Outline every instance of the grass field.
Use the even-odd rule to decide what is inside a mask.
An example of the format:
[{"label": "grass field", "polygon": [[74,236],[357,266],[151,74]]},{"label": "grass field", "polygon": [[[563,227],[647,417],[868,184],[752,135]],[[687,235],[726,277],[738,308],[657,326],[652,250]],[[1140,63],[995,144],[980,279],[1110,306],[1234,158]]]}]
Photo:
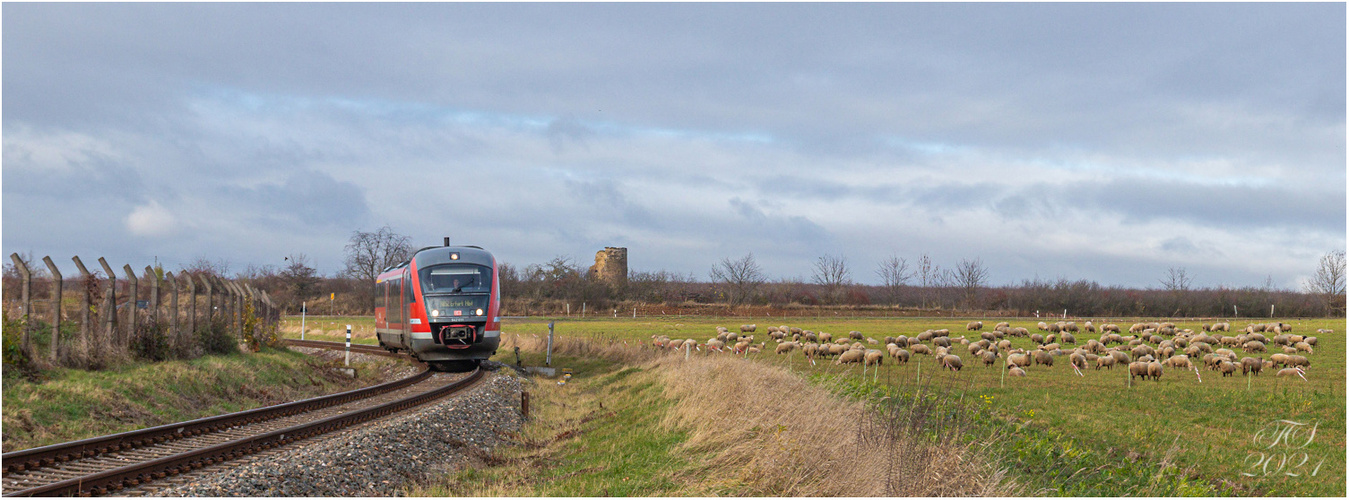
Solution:
[{"label": "grass field", "polygon": [[[981,366],[959,344],[951,351],[963,357],[966,367],[958,372],[941,371],[930,357],[917,356],[907,365],[889,364],[867,373],[865,378],[893,387],[898,392],[924,384],[938,384],[969,398],[978,398],[998,414],[1036,433],[1073,464],[1125,462],[1170,463],[1193,479],[1212,486],[1208,494],[1315,496],[1345,495],[1345,334],[1322,335],[1305,382],[1298,378],[1275,378],[1269,372],[1249,380],[1240,376],[1222,378],[1217,372],[1200,369],[1199,373],[1169,369],[1159,382],[1128,381],[1126,368],[1075,373],[1063,357],[1051,368],[1030,367],[1026,378],[1002,378],[1000,369]],[[591,339],[597,342],[649,343],[652,334],[703,341],[715,335],[715,326],[737,327],[743,319],[683,318],[676,320],[573,320],[556,323],[556,335]],[[855,329],[874,339],[903,334],[911,336],[926,329],[950,328],[954,339],[964,335],[967,319],[846,319],[822,318],[816,321],[798,321],[790,325],[839,335]],[[812,367],[798,351],[790,355],[758,354],[761,362],[784,365],[804,376],[839,375],[862,378],[861,365],[838,366],[826,361]],[[505,335],[547,335],[546,320],[513,320],[502,326]],[[1285,320],[1304,334],[1324,327],[1344,332],[1342,320]],[[1080,491],[1045,491],[1041,494],[1103,494],[1091,489]],[[1011,324],[1035,330],[1036,319],[1012,320]],[[1177,327],[1199,329],[1199,321],[1177,321]],[[1030,339],[1011,339],[1015,347],[1031,348]],[[767,340],[762,322],[756,340]],[[1127,328],[1133,320],[1110,320]],[[1096,336],[1082,333],[1079,344]],[[1246,321],[1232,321],[1234,328],[1246,326]]]}]

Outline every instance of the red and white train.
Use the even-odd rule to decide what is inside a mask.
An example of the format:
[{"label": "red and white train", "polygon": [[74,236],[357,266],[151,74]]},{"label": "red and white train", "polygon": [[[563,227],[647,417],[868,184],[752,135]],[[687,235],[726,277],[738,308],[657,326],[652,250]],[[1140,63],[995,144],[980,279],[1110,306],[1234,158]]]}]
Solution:
[{"label": "red and white train", "polygon": [[380,346],[394,352],[402,350],[440,370],[473,366],[495,354],[500,342],[500,294],[496,261],[492,254],[476,246],[448,246],[419,249],[408,261],[383,271],[377,278],[377,306],[375,310],[376,331]]}]

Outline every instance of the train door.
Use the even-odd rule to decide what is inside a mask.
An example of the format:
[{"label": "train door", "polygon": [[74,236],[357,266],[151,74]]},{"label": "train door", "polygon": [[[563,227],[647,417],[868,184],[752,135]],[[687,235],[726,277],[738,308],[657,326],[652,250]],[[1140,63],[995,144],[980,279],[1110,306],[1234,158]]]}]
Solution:
[{"label": "train door", "polygon": [[404,269],[403,278],[400,280],[402,285],[401,290],[401,297],[400,304],[402,316],[402,340],[404,344],[410,347],[412,338],[410,320],[410,306],[413,300],[413,296],[411,286],[410,272]]}]

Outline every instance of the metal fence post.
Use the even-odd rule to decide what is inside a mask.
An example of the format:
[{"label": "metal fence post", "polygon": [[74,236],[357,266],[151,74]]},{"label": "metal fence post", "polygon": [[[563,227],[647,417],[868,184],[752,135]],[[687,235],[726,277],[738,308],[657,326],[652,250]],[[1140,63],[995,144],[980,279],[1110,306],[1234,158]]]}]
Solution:
[{"label": "metal fence post", "polygon": [[549,332],[547,340],[546,357],[545,365],[551,367],[551,359],[552,351],[554,340],[554,322],[550,321],[548,324]]},{"label": "metal fence post", "polygon": [[10,255],[16,269],[20,274],[22,280],[21,287],[22,315],[24,322],[21,344],[25,353],[31,353],[31,335],[30,335],[32,319],[31,296],[31,272],[16,252]]},{"label": "metal fence post", "polygon": [[59,358],[59,336],[61,317],[61,300],[63,280],[62,275],[49,256],[44,256],[43,260],[49,269],[53,277],[52,300],[52,317],[51,352],[51,358],[53,362],[57,362]]}]

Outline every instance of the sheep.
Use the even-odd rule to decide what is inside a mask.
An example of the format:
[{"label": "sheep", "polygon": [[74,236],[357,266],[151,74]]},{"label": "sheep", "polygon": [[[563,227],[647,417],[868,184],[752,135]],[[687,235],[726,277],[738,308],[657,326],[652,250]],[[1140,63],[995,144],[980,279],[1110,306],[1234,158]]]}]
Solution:
[{"label": "sheep", "polygon": [[1309,359],[1303,356],[1299,355],[1289,355],[1288,358],[1287,364],[1292,366],[1296,366],[1309,367],[1310,363]]},{"label": "sheep", "polygon": [[910,346],[908,336],[900,335],[895,337],[895,344],[901,347],[905,347]]},{"label": "sheep", "polygon": [[909,351],[902,349],[897,349],[891,353],[891,356],[896,359],[898,363],[906,364],[910,359],[910,355]]},{"label": "sheep", "polygon": [[1313,350],[1310,344],[1309,344],[1304,341],[1302,342],[1296,342],[1294,345],[1295,350],[1301,352],[1305,352],[1309,354],[1313,354]]},{"label": "sheep", "polygon": [[997,335],[992,332],[981,332],[980,337],[985,340],[993,341],[997,340]]},{"label": "sheep", "polygon": [[1293,368],[1285,368],[1278,371],[1275,376],[1278,377],[1293,377],[1298,376],[1299,372],[1297,368]]},{"label": "sheep", "polygon": [[1074,367],[1080,369],[1087,369],[1087,360],[1085,356],[1079,353],[1075,352],[1069,356],[1070,364]]},{"label": "sheep", "polygon": [[736,343],[733,348],[733,353],[740,354],[746,352],[750,345],[750,342],[742,340]]},{"label": "sheep", "polygon": [[1044,322],[1038,322],[1037,324],[1037,328],[1041,331],[1048,331],[1048,325]]},{"label": "sheep", "polygon": [[1315,333],[1322,334],[1331,334],[1335,332],[1331,329],[1318,329]]},{"label": "sheep", "polygon": [[1266,347],[1264,343],[1254,340],[1250,340],[1243,345],[1243,350],[1248,353],[1266,352]]},{"label": "sheep", "polygon": [[1263,367],[1263,359],[1259,358],[1243,357],[1240,361],[1243,375],[1253,372],[1257,377]]},{"label": "sheep", "polygon": [[884,354],[878,350],[870,349],[865,351],[864,360],[864,366],[879,366],[883,364]]},{"label": "sheep", "polygon": [[1148,376],[1152,378],[1153,380],[1158,382],[1163,373],[1163,366],[1160,362],[1154,361],[1148,362],[1147,368]]},{"label": "sheep", "polygon": [[1015,377],[1025,377],[1026,373],[1020,366],[1016,366],[1009,367],[1008,375]]},{"label": "sheep", "polygon": [[790,332],[793,334],[804,334],[805,332],[804,330],[798,327],[790,327]]},{"label": "sheep", "polygon": [[817,335],[818,342],[823,343],[827,343],[832,341],[832,335],[828,333],[823,332],[819,332]]},{"label": "sheep", "polygon": [[1166,359],[1167,366],[1183,369],[1191,369],[1193,366],[1188,356],[1184,355],[1177,355]]},{"label": "sheep", "polygon": [[933,339],[932,343],[936,346],[947,347],[949,348],[951,346],[951,342],[949,338],[943,337],[938,337]]},{"label": "sheep", "polygon": [[1030,357],[1025,353],[1010,353],[1007,359],[1010,365],[1019,366],[1030,366],[1032,362]]},{"label": "sheep", "polygon": [[997,354],[991,351],[985,351],[980,354],[980,356],[986,367],[990,367],[994,366],[998,357]]},{"label": "sheep", "polygon": [[815,343],[805,343],[802,347],[803,354],[808,358],[813,358],[818,354],[819,350],[819,345]]},{"label": "sheep", "polygon": [[1287,366],[1288,362],[1289,355],[1282,353],[1276,353],[1271,355],[1269,359],[1274,364]]},{"label": "sheep", "polygon": [[849,338],[856,340],[864,340],[864,335],[860,332],[855,330],[849,332]]},{"label": "sheep", "polygon": [[1043,345],[1045,342],[1045,337],[1040,334],[1034,334],[1031,337],[1032,342]]},{"label": "sheep", "polygon": [[1103,368],[1112,369],[1116,361],[1113,356],[1101,356],[1096,359],[1096,370]]},{"label": "sheep", "polygon": [[761,349],[763,344],[761,342],[760,346],[751,346],[746,349],[746,354],[757,354],[761,352]]},{"label": "sheep", "polygon": [[978,331],[983,329],[983,325],[982,321],[975,321],[967,323],[966,327],[968,331]]},{"label": "sheep", "polygon": [[1035,364],[1042,364],[1048,367],[1053,367],[1053,356],[1049,352],[1043,351],[1035,351],[1034,353],[1033,360]]},{"label": "sheep", "polygon": [[1069,344],[1076,344],[1075,336],[1070,333],[1064,333],[1061,337],[1062,342]]},{"label": "sheep", "polygon": [[1064,330],[1064,326],[1060,323],[1056,323],[1048,325],[1048,331],[1051,333],[1059,333]]},{"label": "sheep", "polygon": [[994,329],[997,329],[1005,327],[1010,327],[1010,323],[1003,321],[1005,322],[999,322],[995,325]]},{"label": "sheep", "polygon": [[725,341],[714,339],[710,339],[704,344],[707,348],[709,353],[713,351],[722,352],[725,345]]},{"label": "sheep", "polygon": [[1111,357],[1115,359],[1117,363],[1128,363],[1130,360],[1130,354],[1124,351],[1119,350],[1115,350],[1110,352]]},{"label": "sheep", "polygon": [[1280,348],[1284,353],[1289,354],[1296,354],[1298,351],[1298,349],[1294,347],[1288,346],[1284,346]]},{"label": "sheep", "polygon": [[934,337],[944,337],[949,336],[950,330],[948,329],[938,329],[933,331]]},{"label": "sheep", "polygon": [[1304,339],[1304,342],[1311,346],[1316,346],[1317,344],[1318,338],[1314,336],[1309,336]]},{"label": "sheep", "polygon": [[1232,376],[1235,372],[1236,366],[1235,364],[1225,360],[1219,364],[1219,370],[1224,377]]},{"label": "sheep", "polygon": [[996,345],[1001,350],[1010,350],[1011,346],[1011,341],[1007,340],[999,340]]},{"label": "sheep", "polygon": [[1155,354],[1154,349],[1149,346],[1144,345],[1140,345],[1135,347],[1130,351],[1136,360],[1141,357],[1145,355]]},{"label": "sheep", "polygon": [[1013,328],[1014,336],[1023,337],[1027,337],[1029,334],[1029,329],[1022,327]]},{"label": "sheep", "polygon": [[931,349],[922,344],[912,345],[912,349],[915,354],[920,354],[931,355],[932,353]]},{"label": "sheep", "polygon": [[1294,331],[1293,325],[1281,322],[1277,324],[1281,331],[1286,332],[1290,332]]},{"label": "sheep", "polygon": [[775,350],[775,354],[788,354],[797,347],[796,342],[785,342],[778,345]]},{"label": "sheep", "polygon": [[846,363],[860,363],[864,361],[865,351],[859,350],[846,350],[845,352],[841,353],[835,361],[834,364],[838,365]]},{"label": "sheep", "polygon": [[1148,363],[1136,361],[1129,364],[1128,366],[1131,382],[1134,378],[1138,378],[1140,377],[1146,379],[1148,375]]},{"label": "sheep", "polygon": [[942,366],[953,371],[959,371],[963,366],[962,359],[955,355],[947,355],[941,358]]},{"label": "sheep", "polygon": [[1097,329],[1090,320],[1084,323],[1084,331],[1091,333],[1096,333]]},{"label": "sheep", "polygon": [[751,333],[756,331],[757,326],[754,324],[744,324],[746,325],[741,325],[740,330],[743,333]]}]

